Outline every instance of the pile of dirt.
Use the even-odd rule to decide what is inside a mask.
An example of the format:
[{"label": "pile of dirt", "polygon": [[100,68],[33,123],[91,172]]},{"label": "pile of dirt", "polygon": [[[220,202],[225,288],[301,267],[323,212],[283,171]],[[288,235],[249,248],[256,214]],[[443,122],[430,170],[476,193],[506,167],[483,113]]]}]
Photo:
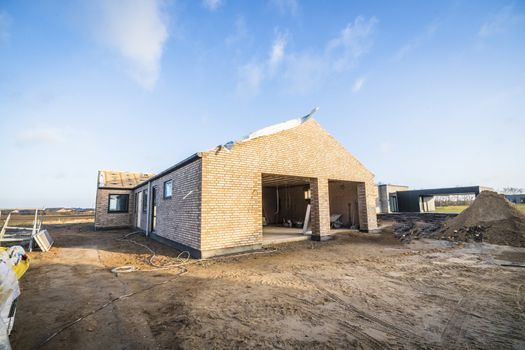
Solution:
[{"label": "pile of dirt", "polygon": [[434,234],[440,236],[439,238],[455,241],[476,241],[520,247],[525,247],[525,214],[521,212],[506,200],[504,196],[491,191],[483,191],[477,197],[471,206],[456,217],[447,221],[444,230]]}]

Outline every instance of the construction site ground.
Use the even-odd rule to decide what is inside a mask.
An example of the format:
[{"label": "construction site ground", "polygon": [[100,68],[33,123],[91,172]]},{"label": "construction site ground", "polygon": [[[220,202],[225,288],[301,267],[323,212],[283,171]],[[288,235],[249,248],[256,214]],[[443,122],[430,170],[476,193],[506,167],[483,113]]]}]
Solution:
[{"label": "construction site ground", "polygon": [[[328,242],[304,241],[275,246],[258,253],[199,261],[189,259],[184,272],[179,267],[155,270],[147,262],[150,252],[143,246],[121,239],[127,230],[93,231],[91,223],[48,228],[56,243],[49,253],[33,252],[31,267],[21,282],[22,292],[18,305],[15,327],[11,338],[13,349],[96,349],[303,348],[387,349],[396,348],[458,349],[462,348],[525,349],[525,267],[525,248],[520,248],[477,243],[458,245],[443,241],[424,239],[403,245],[387,230],[382,233],[345,233]],[[180,252],[136,234],[128,237],[153,249],[158,255],[157,263],[172,263]],[[115,275],[109,270],[120,265],[134,265],[142,271]],[[69,328],[49,338],[69,323]],[[71,321],[89,315],[72,325]],[[131,296],[109,301],[136,292]]]}]

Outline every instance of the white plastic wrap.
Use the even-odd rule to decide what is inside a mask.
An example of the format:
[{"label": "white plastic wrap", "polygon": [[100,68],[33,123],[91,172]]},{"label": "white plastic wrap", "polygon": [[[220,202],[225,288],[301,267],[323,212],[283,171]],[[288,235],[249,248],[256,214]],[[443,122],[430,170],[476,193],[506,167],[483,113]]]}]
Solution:
[{"label": "white plastic wrap", "polygon": [[8,336],[10,331],[9,325],[13,323],[9,316],[13,302],[17,299],[20,294],[20,291],[17,277],[14,271],[12,270],[14,262],[17,262],[18,258],[17,250],[16,252],[10,251],[15,254],[11,258],[9,253],[5,251],[0,251],[0,349],[10,349]]}]

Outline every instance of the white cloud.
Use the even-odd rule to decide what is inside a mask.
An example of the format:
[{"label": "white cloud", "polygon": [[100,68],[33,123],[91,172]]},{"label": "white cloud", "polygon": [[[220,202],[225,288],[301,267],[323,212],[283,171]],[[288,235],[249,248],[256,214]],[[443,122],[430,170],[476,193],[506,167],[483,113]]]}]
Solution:
[{"label": "white cloud", "polygon": [[291,93],[304,93],[313,89],[323,81],[329,73],[327,69],[327,64],[323,57],[307,52],[289,54],[283,74],[286,84],[286,90]]},{"label": "white cloud", "polygon": [[236,43],[246,38],[248,33],[246,23],[244,16],[240,15],[238,15],[235,22],[235,29],[234,33],[228,36],[225,41],[228,46]]},{"label": "white cloud", "polygon": [[[329,40],[323,49],[316,51],[288,52],[286,49],[288,41],[288,36],[278,32],[270,48],[268,60],[256,60],[249,64],[241,67],[239,77],[241,81],[240,86],[247,86],[258,87],[250,91],[256,93],[263,81],[281,77],[286,85],[286,90],[292,93],[303,93],[320,86],[327,79],[335,74],[339,74],[355,67],[370,50],[373,44],[373,33],[378,20],[374,17],[367,19],[359,15],[354,22],[343,28],[338,36]],[[247,84],[247,80],[253,83]],[[364,84],[364,79],[360,84]]]},{"label": "white cloud", "polygon": [[369,51],[373,44],[371,37],[378,21],[375,17],[372,17],[367,20],[362,16],[358,16],[353,23],[348,24],[341,32],[339,36],[329,41],[327,50],[334,57],[333,66],[336,71],[343,71],[355,65],[360,58]]},{"label": "white cloud", "polygon": [[0,44],[7,42],[9,38],[9,27],[11,20],[7,13],[5,11],[1,11],[3,12],[0,12]]},{"label": "white cloud", "polygon": [[270,0],[270,4],[274,6],[279,12],[282,16],[283,15],[289,14],[293,16],[297,15],[297,14],[299,10],[299,1],[297,0]]},{"label": "white cloud", "polygon": [[355,93],[359,92],[363,86],[366,80],[364,77],[359,77],[361,78],[356,79],[352,87],[352,91]]},{"label": "white cloud", "polygon": [[286,35],[278,33],[271,47],[268,59],[266,62],[260,61],[255,61],[241,66],[238,70],[238,79],[237,92],[241,95],[245,95],[252,96],[257,94],[263,81],[273,75],[275,71],[283,60],[285,56],[285,49],[287,41]]},{"label": "white cloud", "polygon": [[205,8],[211,11],[214,11],[218,9],[222,4],[223,3],[222,0],[203,0],[202,3]]},{"label": "white cloud", "polygon": [[269,63],[269,64],[272,69],[282,62],[283,59],[285,54],[285,48],[287,43],[287,39],[285,35],[281,34],[278,34],[276,39],[274,41],[270,52]]},{"label": "white cloud", "polygon": [[260,86],[263,79],[263,68],[259,64],[253,63],[249,63],[244,65],[239,68],[238,73],[239,78],[237,86],[237,91],[239,95],[250,96],[256,95],[259,91]]},{"label": "white cloud", "polygon": [[515,12],[513,5],[507,5],[502,8],[495,14],[486,22],[482,25],[478,33],[479,37],[489,37],[498,34],[506,32],[512,26],[522,21],[524,17],[523,15]]},{"label": "white cloud", "polygon": [[393,58],[394,61],[398,62],[404,59],[413,49],[419,45],[414,41],[401,47],[396,53]]},{"label": "white cloud", "polygon": [[393,56],[393,61],[398,62],[402,60],[410,54],[414,50],[421,46],[425,41],[431,39],[439,28],[442,23],[436,19],[427,25],[423,33],[420,34],[409,42],[401,47]]},{"label": "white cloud", "polygon": [[102,15],[92,19],[92,25],[97,35],[97,39],[110,49],[116,52],[126,63],[128,72],[133,79],[146,89],[153,88],[159,76],[164,45],[168,37],[167,18],[163,11],[162,0],[118,0],[114,1],[98,1]]},{"label": "white cloud", "polygon": [[26,130],[21,132],[16,135],[16,144],[21,147],[43,145],[53,145],[65,142],[65,134],[63,130],[55,128],[41,128],[39,129]]}]

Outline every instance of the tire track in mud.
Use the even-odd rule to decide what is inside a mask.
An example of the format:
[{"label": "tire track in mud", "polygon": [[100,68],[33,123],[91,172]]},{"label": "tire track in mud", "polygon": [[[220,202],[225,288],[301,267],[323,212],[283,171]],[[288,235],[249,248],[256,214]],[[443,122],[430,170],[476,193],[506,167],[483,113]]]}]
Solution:
[{"label": "tire track in mud", "polygon": [[[336,294],[323,287],[319,286],[313,281],[305,276],[294,273],[296,277],[314,287],[319,293],[328,297],[331,299],[344,309],[354,313],[359,317],[369,322],[378,330],[396,337],[404,336],[406,340],[411,341],[415,345],[419,343],[415,340],[428,344],[428,340],[415,333],[405,329],[400,328],[378,317],[372,315],[353,305],[348,303]],[[351,324],[346,321],[337,320],[340,325],[342,321],[347,327],[350,326],[352,330],[356,329],[356,331],[377,343],[382,349],[383,347],[390,348],[390,344],[383,344],[379,341],[368,334],[360,330],[360,327]]]},{"label": "tire track in mud", "polygon": [[[465,292],[452,310],[450,317],[441,334],[441,343],[447,347],[456,348],[462,347],[460,340],[463,339],[466,331],[465,328],[467,322],[472,316],[481,317],[474,312],[473,311],[489,292],[489,285],[484,285],[480,282],[479,287],[475,287]],[[490,270],[485,273],[490,273],[490,277],[499,270]],[[476,271],[472,269],[467,267],[467,271],[472,272]],[[475,290],[475,299],[470,297]],[[480,255],[481,257],[483,252],[480,246]],[[500,290],[497,294],[501,294]]]},{"label": "tire track in mud", "polygon": [[[325,319],[327,319],[351,331],[351,336],[355,338],[359,342],[367,348],[365,349],[390,349],[391,345],[384,342],[376,339],[362,330],[360,326],[356,325],[344,320],[337,319],[332,317],[328,314],[322,313],[317,313],[311,310],[312,305],[310,301],[290,294],[284,294],[288,297],[293,299],[301,304],[301,310],[306,314],[312,317],[317,318],[321,316]],[[338,328],[328,324],[324,326],[336,332],[337,332]]]}]

